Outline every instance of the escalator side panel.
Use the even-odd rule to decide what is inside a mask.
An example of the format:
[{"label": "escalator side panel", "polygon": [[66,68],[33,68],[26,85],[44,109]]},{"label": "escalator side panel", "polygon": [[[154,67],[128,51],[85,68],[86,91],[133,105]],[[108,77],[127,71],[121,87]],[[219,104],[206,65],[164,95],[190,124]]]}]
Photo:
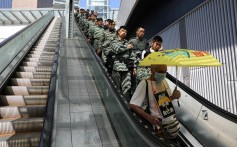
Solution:
[{"label": "escalator side panel", "polygon": [[[218,147],[229,146],[236,146],[237,144],[237,134],[236,129],[237,131],[237,125],[233,122],[229,120],[222,117],[222,116],[215,113],[211,110],[204,106],[184,91],[182,89],[178,89],[181,91],[181,97],[179,101],[180,105],[180,108],[176,102],[173,103],[175,108],[177,117],[179,120],[189,131],[197,140],[199,140],[202,145],[207,146],[214,146]],[[169,82],[171,89],[175,87],[175,83]]]}]

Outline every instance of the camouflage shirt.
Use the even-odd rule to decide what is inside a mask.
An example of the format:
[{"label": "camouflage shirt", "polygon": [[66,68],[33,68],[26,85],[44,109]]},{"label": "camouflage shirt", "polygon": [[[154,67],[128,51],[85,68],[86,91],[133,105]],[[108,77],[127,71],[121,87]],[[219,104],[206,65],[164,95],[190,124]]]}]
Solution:
[{"label": "camouflage shirt", "polygon": [[114,59],[113,70],[118,71],[126,71],[130,70],[128,69],[126,64],[128,61],[129,60],[135,61],[136,60],[135,55],[133,52],[130,51],[132,50],[127,48],[128,44],[128,41],[124,39],[125,40],[120,40],[117,38],[114,40],[113,40],[110,46],[112,54],[114,55]]},{"label": "camouflage shirt", "polygon": [[94,34],[94,30],[97,25],[94,23],[90,23],[90,25],[88,31],[88,35],[90,39],[93,39]]},{"label": "camouflage shirt", "polygon": [[145,50],[149,48],[149,44],[147,40],[144,38],[140,40],[138,37],[134,37],[130,39],[129,42],[129,43],[133,44],[134,48],[133,49],[134,54],[136,54],[137,60],[141,60],[141,55],[143,50]]},{"label": "camouflage shirt", "polygon": [[103,27],[101,27],[97,25],[98,26],[94,27],[93,37],[94,39],[98,39],[99,40],[103,35],[104,31]]},{"label": "camouflage shirt", "polygon": [[116,38],[116,34],[115,31],[111,31],[108,30],[104,31],[102,36],[101,37],[99,41],[99,48],[103,50],[107,50],[105,49],[109,47],[111,42]]},{"label": "camouflage shirt", "polygon": [[97,25],[98,26],[94,27],[93,37],[94,39],[93,47],[96,49],[99,49],[99,41],[100,39],[103,35],[104,30],[103,27],[101,27]]}]

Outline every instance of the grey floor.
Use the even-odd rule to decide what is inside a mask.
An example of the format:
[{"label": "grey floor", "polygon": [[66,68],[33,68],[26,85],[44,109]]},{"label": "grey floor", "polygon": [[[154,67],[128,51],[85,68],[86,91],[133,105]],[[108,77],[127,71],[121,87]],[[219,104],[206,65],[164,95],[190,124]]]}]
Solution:
[{"label": "grey floor", "polygon": [[59,59],[58,75],[55,111],[54,130],[52,142],[52,146],[61,147],[93,147],[91,146],[100,147],[115,147],[119,146],[119,145],[109,121],[107,116],[99,94],[96,88],[90,68],[86,61],[87,57],[84,53],[85,48],[82,48],[78,39],[79,38],[69,39],[65,39],[65,38],[61,40],[60,58]]}]

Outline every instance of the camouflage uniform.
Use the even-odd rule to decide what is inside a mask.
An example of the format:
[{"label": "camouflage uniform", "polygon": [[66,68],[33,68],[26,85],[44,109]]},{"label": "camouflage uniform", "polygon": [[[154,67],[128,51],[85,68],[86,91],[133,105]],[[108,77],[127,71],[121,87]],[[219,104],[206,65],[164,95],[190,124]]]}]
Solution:
[{"label": "camouflage uniform", "polygon": [[127,48],[128,44],[128,41],[126,40],[120,40],[117,38],[110,44],[112,54],[114,55],[114,62],[113,67],[112,76],[115,82],[115,83],[129,101],[130,99],[130,95],[131,81],[131,77],[130,72],[126,64],[129,60],[131,61],[135,61],[135,55],[132,51],[132,50]]},{"label": "camouflage uniform", "polygon": [[79,20],[79,26],[82,28],[85,22],[84,22],[86,18],[86,14],[81,14]]},{"label": "camouflage uniform", "polygon": [[134,37],[130,39],[129,42],[129,43],[133,44],[133,47],[134,45],[133,51],[136,56],[137,60],[140,61],[141,59],[141,55],[143,50],[145,50],[149,48],[149,44],[147,40],[147,39],[144,38],[140,40],[138,37]]},{"label": "camouflage uniform", "polygon": [[[139,39],[138,37],[134,37],[129,40],[129,43],[133,44],[134,48],[133,47],[133,52],[136,56],[136,65],[138,64],[141,59],[141,57],[142,51],[147,49],[148,47],[149,49],[149,44],[147,40],[148,39],[142,38],[144,39]],[[140,81],[140,78],[139,80],[135,74],[134,76],[131,72],[131,96],[135,91],[136,87]],[[140,74],[141,70],[139,68],[141,67],[134,67],[137,69],[136,72],[138,74]]]},{"label": "camouflage uniform", "polygon": [[84,19],[84,22],[82,24],[82,29],[84,34],[87,34],[87,30],[88,30],[87,26],[90,25],[88,23],[88,19]]},{"label": "camouflage uniform", "polygon": [[99,41],[99,48],[102,49],[102,59],[103,63],[106,63],[107,61],[108,54],[110,53],[111,49],[109,47],[111,43],[116,37],[116,32],[114,31],[105,30],[103,34]]},{"label": "camouflage uniform", "polygon": [[94,49],[99,49],[99,41],[100,39],[103,35],[104,31],[103,27],[101,27],[97,25],[94,29],[93,35],[94,41],[93,45]]},{"label": "camouflage uniform", "polygon": [[94,32],[96,26],[98,26],[94,23],[90,23],[90,25],[88,31],[88,38],[89,38],[91,42],[89,43],[93,44],[93,41],[94,37],[93,39],[94,35]]}]

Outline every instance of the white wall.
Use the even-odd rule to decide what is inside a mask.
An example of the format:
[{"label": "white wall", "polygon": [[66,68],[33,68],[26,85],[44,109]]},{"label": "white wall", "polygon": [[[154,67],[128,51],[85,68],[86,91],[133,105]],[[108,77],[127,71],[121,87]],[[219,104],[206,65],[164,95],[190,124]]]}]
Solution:
[{"label": "white wall", "polygon": [[1,42],[7,38],[14,34],[25,27],[25,25],[23,26],[0,26],[0,42]]}]

